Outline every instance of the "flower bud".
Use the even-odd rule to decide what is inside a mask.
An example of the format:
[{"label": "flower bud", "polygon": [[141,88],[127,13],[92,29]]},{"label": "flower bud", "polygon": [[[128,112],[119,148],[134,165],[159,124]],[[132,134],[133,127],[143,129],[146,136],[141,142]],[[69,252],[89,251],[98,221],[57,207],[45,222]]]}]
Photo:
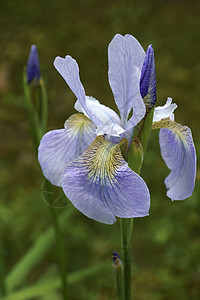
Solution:
[{"label": "flower bud", "polygon": [[28,60],[27,67],[27,83],[29,83],[35,79],[38,82],[40,78],[40,73],[39,58],[36,45],[32,45],[31,48]]},{"label": "flower bud", "polygon": [[114,251],[113,254],[112,258],[113,256],[113,266],[116,270],[120,268],[120,270],[122,266],[122,262],[118,254]]}]

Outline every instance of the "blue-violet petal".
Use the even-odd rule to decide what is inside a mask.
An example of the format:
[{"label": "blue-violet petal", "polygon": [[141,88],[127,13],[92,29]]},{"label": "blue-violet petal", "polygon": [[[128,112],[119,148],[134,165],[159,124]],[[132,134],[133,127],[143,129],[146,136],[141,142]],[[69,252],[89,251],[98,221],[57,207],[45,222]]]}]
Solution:
[{"label": "blue-violet petal", "polygon": [[65,129],[54,130],[49,132],[44,135],[40,143],[38,151],[38,159],[42,169],[44,175],[53,185],[61,186],[61,177],[63,170],[71,161],[79,156],[92,142],[96,137],[95,132],[96,128],[92,122],[88,118],[81,114],[73,114],[65,123]]},{"label": "blue-violet petal", "polygon": [[150,204],[150,197],[148,189],[142,178],[131,170],[123,158],[120,151],[120,145],[113,144],[105,139],[101,136],[98,136],[94,141],[78,159],[76,159],[66,167],[63,173],[63,181],[62,186],[65,193],[68,198],[77,209],[90,218],[103,223],[110,224],[115,223],[115,216],[123,218],[142,217],[148,215]]},{"label": "blue-violet petal", "polygon": [[134,127],[144,116],[146,111],[144,103],[140,93],[140,79],[142,67],[144,61],[145,53],[142,47],[138,41],[132,36],[128,34],[124,36],[117,34],[110,43],[108,49],[108,55],[109,69],[108,71],[109,81],[114,97],[116,103],[119,110],[122,122],[122,126],[125,126],[131,109],[133,109],[133,114],[129,122],[128,127]]},{"label": "blue-violet petal", "polygon": [[196,171],[196,154],[192,136],[191,131],[187,126],[183,126],[175,122],[171,122],[171,128],[169,129],[164,128],[160,130],[159,141],[160,141],[161,153],[164,160],[171,172],[165,180],[167,190],[167,196],[173,200],[182,200],[190,197],[193,191],[195,183]]}]

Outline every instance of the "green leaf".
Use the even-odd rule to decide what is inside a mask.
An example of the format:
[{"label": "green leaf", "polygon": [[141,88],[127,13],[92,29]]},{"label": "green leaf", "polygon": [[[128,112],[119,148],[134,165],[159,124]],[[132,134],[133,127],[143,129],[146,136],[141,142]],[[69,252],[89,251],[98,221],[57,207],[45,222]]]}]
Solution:
[{"label": "green leaf", "polygon": [[[49,293],[51,293],[56,289],[61,287],[61,282],[60,278],[55,278],[57,279],[47,281],[39,284],[34,285],[16,292],[8,296],[1,299],[2,300],[25,300],[32,299],[34,298],[43,296]],[[110,265],[107,261],[106,263],[97,265],[92,267],[83,269],[73,273],[68,276],[67,280],[69,284],[74,284],[90,276],[92,276],[99,272],[105,271],[106,274],[108,271],[108,266],[110,269]]]},{"label": "green leaf", "polygon": [[[28,273],[40,262],[45,255],[48,250],[53,244],[55,241],[55,236],[54,227],[50,226],[46,231],[39,236],[32,247],[30,249],[18,262],[13,268],[9,274],[7,275],[5,283],[6,283],[7,290],[10,291],[16,287],[23,282]],[[67,209],[66,209],[60,214],[59,219],[59,224],[61,228],[64,228],[69,220],[71,216],[73,211],[73,207],[69,205]]]}]

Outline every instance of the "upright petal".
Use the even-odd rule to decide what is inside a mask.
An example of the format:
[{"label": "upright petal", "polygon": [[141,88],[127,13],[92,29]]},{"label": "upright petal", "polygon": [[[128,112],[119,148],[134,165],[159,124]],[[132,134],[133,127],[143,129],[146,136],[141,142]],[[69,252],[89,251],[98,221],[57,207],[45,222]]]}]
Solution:
[{"label": "upright petal", "polygon": [[102,136],[98,136],[90,146],[85,150],[81,156],[66,167],[63,173],[63,181],[62,186],[66,195],[76,208],[88,217],[100,222],[108,224],[111,224],[115,222],[115,216],[124,218],[141,217],[148,215],[150,203],[150,197],[148,189],[142,178],[131,170],[121,155],[119,144],[117,145],[105,140]]},{"label": "upright petal", "polygon": [[133,109],[133,115],[129,122],[129,127],[134,126],[144,117],[146,109],[142,98],[140,92],[140,78],[142,67],[144,61],[145,53],[141,45],[133,36],[129,35],[123,36],[117,33],[109,45],[108,50],[108,54],[109,68],[108,73],[110,86],[111,86],[117,106],[121,115],[122,125],[125,126],[131,109]]},{"label": "upright petal", "polygon": [[74,60],[71,56],[67,55],[65,58],[57,57],[55,58],[54,62],[54,66],[64,79],[70,88],[77,98],[83,108],[86,112],[90,119],[93,121],[93,117],[89,111],[86,104],[85,93],[84,87],[83,86],[80,80],[79,71],[79,67],[75,59]]},{"label": "upright petal", "polygon": [[191,131],[187,126],[183,126],[173,121],[168,118],[154,123],[153,126],[154,128],[158,128],[162,127],[159,138],[162,156],[164,160],[171,172],[165,180],[167,190],[167,196],[173,200],[182,200],[190,197],[193,191],[195,183],[196,171],[196,154],[192,136]]},{"label": "upright petal", "polygon": [[[58,71],[62,76],[65,80],[77,98],[77,101],[75,105],[75,109],[83,113],[96,125],[97,129],[101,128],[101,134],[103,133],[111,134],[104,131],[103,126],[105,123],[107,129],[109,124],[113,123],[114,124],[120,125],[120,119],[118,115],[111,109],[99,103],[99,101],[92,97],[85,96],[85,91],[79,77],[79,68],[77,62],[70,56],[66,56],[65,58],[57,57],[54,62],[54,65]],[[111,133],[119,135],[120,134],[115,132],[117,131],[111,130]],[[125,131],[121,127],[121,132]]]},{"label": "upright petal", "polygon": [[156,99],[156,79],[155,68],[154,51],[152,47],[152,45],[150,45],[147,50],[145,58],[142,69],[140,83],[140,92],[144,100],[147,109],[149,110],[155,105]]},{"label": "upright petal", "polygon": [[44,135],[40,143],[38,151],[38,159],[45,177],[54,185],[61,186],[61,177],[63,170],[71,161],[79,156],[92,142],[96,137],[95,132],[96,128],[92,122],[88,118],[81,114],[73,114],[65,123],[65,129],[55,130],[49,132]]}]

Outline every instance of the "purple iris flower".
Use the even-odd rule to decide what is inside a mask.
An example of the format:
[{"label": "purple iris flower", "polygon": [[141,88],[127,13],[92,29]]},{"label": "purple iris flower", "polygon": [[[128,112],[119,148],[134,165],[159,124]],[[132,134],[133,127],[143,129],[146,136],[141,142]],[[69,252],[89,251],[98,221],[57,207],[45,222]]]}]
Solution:
[{"label": "purple iris flower", "polygon": [[[150,196],[149,191],[143,179],[137,174],[131,170],[121,154],[120,147],[120,141],[124,137],[131,141],[133,129],[144,117],[154,105],[156,100],[156,90],[155,67],[153,48],[149,46],[146,54],[139,42],[131,35],[124,35],[116,34],[108,48],[108,56],[109,68],[108,73],[109,81],[120,116],[115,112],[92,97],[86,96],[84,88],[80,80],[78,63],[70,56],[55,58],[54,65],[67,83],[77,98],[75,109],[81,113],[70,116],[66,121],[64,129],[54,130],[44,135],[40,144],[38,158],[45,177],[53,184],[62,187],[66,195],[75,207],[88,217],[103,223],[110,224],[116,222],[116,217],[127,218],[148,216],[150,204]],[[175,189],[173,179],[177,179],[178,183],[186,175],[184,171],[191,164],[190,169],[191,183],[185,189],[184,198],[195,188],[193,183],[195,170],[195,151],[187,152],[188,144],[182,139],[179,146],[179,140],[175,137],[180,133],[174,132],[175,136],[170,142],[172,147],[185,153],[187,164],[180,170],[180,174],[175,174],[171,170],[172,178],[166,185],[168,189]],[[161,137],[160,142],[162,155],[167,164],[171,168],[171,158],[163,151],[164,143]],[[155,119],[156,128],[161,128],[162,118],[157,109],[158,121]],[[173,109],[170,114],[161,108],[165,119],[170,119]],[[166,130],[175,131],[172,128]],[[172,199],[176,198],[169,195]]]},{"label": "purple iris flower", "polygon": [[36,45],[32,45],[31,48],[28,60],[27,67],[27,83],[29,83],[33,80],[39,81],[40,77],[40,73],[39,58]]}]

